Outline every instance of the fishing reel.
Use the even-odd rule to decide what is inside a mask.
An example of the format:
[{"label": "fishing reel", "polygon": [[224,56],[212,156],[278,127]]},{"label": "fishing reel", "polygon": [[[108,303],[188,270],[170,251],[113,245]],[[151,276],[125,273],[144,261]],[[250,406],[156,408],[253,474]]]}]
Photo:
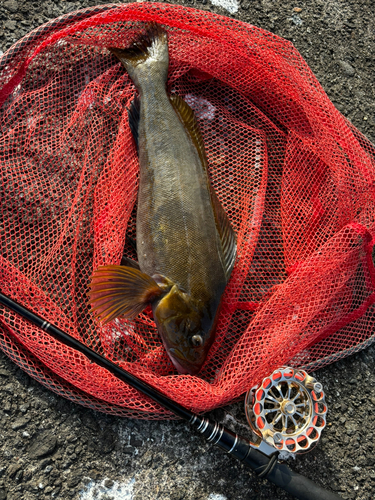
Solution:
[{"label": "fishing reel", "polygon": [[275,449],[281,453],[281,457],[304,453],[311,450],[318,442],[326,423],[327,408],[322,384],[302,370],[288,367],[281,367],[263,380],[260,385],[254,387],[247,392],[245,400],[245,410],[247,419],[254,436],[254,441],[250,444],[267,455],[275,454]]}]

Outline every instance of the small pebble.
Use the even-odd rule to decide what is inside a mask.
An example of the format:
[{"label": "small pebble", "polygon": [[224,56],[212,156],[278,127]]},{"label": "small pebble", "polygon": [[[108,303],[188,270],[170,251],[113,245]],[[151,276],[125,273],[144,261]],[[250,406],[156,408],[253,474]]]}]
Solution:
[{"label": "small pebble", "polygon": [[4,7],[11,12],[16,13],[18,9],[18,2],[15,0],[8,0],[3,3]]},{"label": "small pebble", "polygon": [[33,459],[37,458],[41,458],[52,453],[55,450],[57,443],[56,437],[49,431],[42,431],[42,432],[34,436],[29,448],[28,451],[29,456]]},{"label": "small pebble", "polygon": [[110,479],[106,479],[104,482],[104,486],[107,488],[111,488],[114,484],[114,481]]},{"label": "small pebble", "polygon": [[293,11],[297,13],[298,13],[302,12],[302,8],[296,7],[292,9],[294,10]]},{"label": "small pebble", "polygon": [[299,26],[303,24],[303,22],[299,15],[293,15],[292,18],[292,22],[297,26]]},{"label": "small pebble", "polygon": [[9,20],[4,23],[4,27],[12,31],[16,30],[17,26],[17,22],[13,20]]},{"label": "small pebble", "polygon": [[341,60],[338,61],[338,62],[340,66],[344,73],[348,76],[352,76],[355,74],[355,70],[348,62]]},{"label": "small pebble", "polygon": [[14,430],[18,430],[23,428],[26,427],[29,422],[29,420],[24,418],[21,418],[16,420],[12,423],[11,428]]}]

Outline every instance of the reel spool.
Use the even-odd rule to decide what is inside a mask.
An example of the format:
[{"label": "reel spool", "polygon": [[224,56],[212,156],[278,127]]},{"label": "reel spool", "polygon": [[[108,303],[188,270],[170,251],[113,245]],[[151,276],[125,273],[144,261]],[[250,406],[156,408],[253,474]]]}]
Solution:
[{"label": "reel spool", "polygon": [[295,454],[305,453],[315,447],[326,424],[327,409],[322,384],[302,370],[288,367],[283,367],[274,371],[270,376],[265,378],[260,385],[249,390],[245,399],[245,408],[246,416],[255,437],[255,446],[261,448],[265,443],[279,451]]}]

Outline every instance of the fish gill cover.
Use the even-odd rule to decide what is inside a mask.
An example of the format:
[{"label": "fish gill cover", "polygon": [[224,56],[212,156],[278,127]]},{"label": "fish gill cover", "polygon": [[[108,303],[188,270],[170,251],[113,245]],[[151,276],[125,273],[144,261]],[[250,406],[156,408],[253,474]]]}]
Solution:
[{"label": "fish gill cover", "polygon": [[[0,290],[102,354],[197,413],[230,403],[275,368],[283,364],[314,369],[365,347],[374,340],[375,273],[372,257],[375,229],[375,151],[373,145],[337,111],[292,43],[256,27],[214,14],[180,6],[154,3],[101,6],[72,13],[50,22],[20,40],[1,57],[0,220]],[[199,376],[178,375],[163,347],[152,318],[146,311],[133,321],[118,319],[103,327],[93,319],[86,294],[93,270],[103,264],[118,264],[123,255],[136,259],[131,241],[135,239],[135,221],[139,165],[126,111],[134,95],[134,87],[126,72],[105,47],[127,47],[144,22],[160,23],[168,31],[170,58],[167,92],[181,96],[194,109],[205,143],[211,181],[237,235],[237,260],[225,291],[214,343]],[[17,364],[44,385],[75,402],[112,414],[150,419],[173,418],[171,414],[81,355],[3,308],[0,314],[0,348]]]}]

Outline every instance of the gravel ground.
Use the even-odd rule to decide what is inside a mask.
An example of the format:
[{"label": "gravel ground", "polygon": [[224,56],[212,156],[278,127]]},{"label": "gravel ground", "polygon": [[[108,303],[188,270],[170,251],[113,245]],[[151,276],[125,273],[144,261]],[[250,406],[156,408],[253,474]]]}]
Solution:
[{"label": "gravel ground", "polygon": [[[0,410],[0,500],[68,499],[81,500],[126,500],[155,499],[178,500],[291,499],[289,495],[265,481],[258,479],[228,456],[206,444],[197,436],[190,434],[183,422],[147,422],[110,417],[73,404],[45,389],[14,365],[4,354],[0,353],[0,391],[2,403]],[[375,46],[375,20],[372,0],[324,0],[293,2],[286,0],[231,0],[193,1],[183,0],[186,4],[231,16],[264,28],[292,41],[310,66],[338,109],[373,142],[375,142],[375,108],[373,77]],[[324,385],[329,408],[328,425],[317,448],[309,454],[298,457],[291,467],[325,487],[338,493],[345,499],[375,499],[375,457],[374,453],[375,405],[374,373],[375,347],[370,347],[362,352],[319,371],[315,375]],[[106,2],[92,1],[75,2],[44,0],[37,2],[7,0],[0,2],[0,48],[3,52],[18,39],[37,26],[66,12]],[[241,433],[245,433],[245,421],[241,403],[215,412],[212,416]]]}]

